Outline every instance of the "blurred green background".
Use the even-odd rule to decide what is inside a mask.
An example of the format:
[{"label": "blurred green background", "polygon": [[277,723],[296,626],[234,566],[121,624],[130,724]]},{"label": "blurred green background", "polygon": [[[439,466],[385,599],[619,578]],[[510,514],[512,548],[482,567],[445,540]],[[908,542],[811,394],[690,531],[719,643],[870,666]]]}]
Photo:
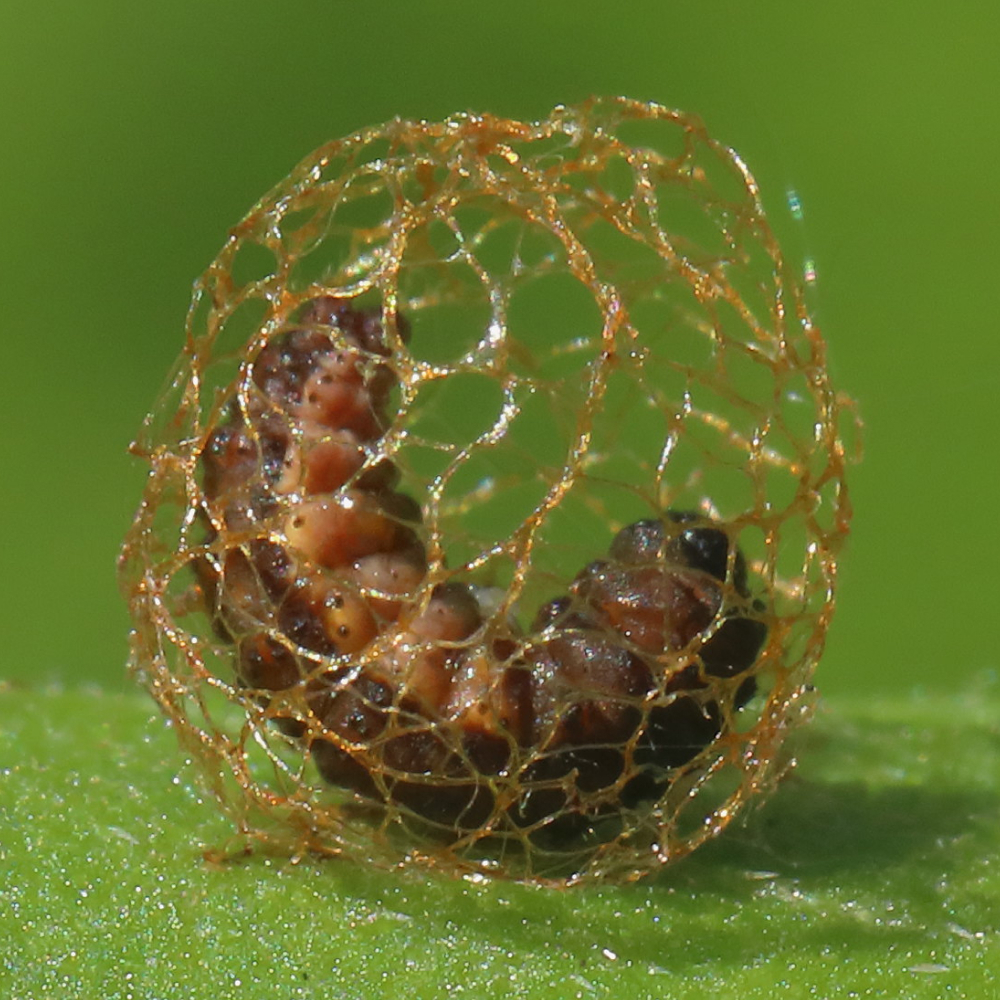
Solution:
[{"label": "blurred green background", "polygon": [[[829,343],[836,384],[856,396],[867,425],[866,462],[854,471],[855,531],[843,561],[841,601],[819,682],[829,692],[953,687],[969,674],[996,665],[994,618],[1000,533],[996,516],[1000,340],[993,300],[997,283],[1000,86],[995,5],[981,0],[952,6],[915,0],[907,5],[718,2],[555,0],[391,0],[137,4],[122,1],[14,3],[0,15],[0,287],[2,294],[2,543],[0,679],[96,681],[116,691],[132,685],[123,672],[128,622],[113,578],[117,547],[140,494],[144,470],[125,451],[179,351],[190,286],[252,203],[320,142],[396,115],[435,118],[466,108],[530,118],[593,93],[622,93],[695,111],[752,165],[793,254],[815,258],[819,274],[814,304]],[[789,187],[804,200],[804,223],[786,218]]]}]

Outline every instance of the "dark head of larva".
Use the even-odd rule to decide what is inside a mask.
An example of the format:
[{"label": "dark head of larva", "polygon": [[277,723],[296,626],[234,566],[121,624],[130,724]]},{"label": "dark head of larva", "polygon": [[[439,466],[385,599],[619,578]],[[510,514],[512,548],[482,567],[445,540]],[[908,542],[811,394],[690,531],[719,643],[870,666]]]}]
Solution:
[{"label": "dark head of larva", "polygon": [[757,185],[743,162],[690,115],[625,99],[596,99],[529,123],[470,113],[439,122],[394,121],[319,148],[240,222],[196,286],[175,378],[134,447],[151,465],[145,495],[123,549],[120,575],[133,618],[132,666],[203,763],[211,787],[245,831],[258,815],[308,848],[394,866],[403,860],[536,881],[639,876],[694,849],[779,778],[784,737],[807,712],[809,684],[831,615],[838,549],[847,531],[845,408],[823,369],[824,345],[769,227]]}]

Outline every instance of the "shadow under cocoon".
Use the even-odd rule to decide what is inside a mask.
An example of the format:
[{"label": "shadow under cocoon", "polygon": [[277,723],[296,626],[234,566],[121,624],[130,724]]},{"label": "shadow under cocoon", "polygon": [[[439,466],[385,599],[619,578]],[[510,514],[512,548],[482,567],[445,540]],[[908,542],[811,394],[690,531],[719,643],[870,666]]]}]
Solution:
[{"label": "shadow under cocoon", "polygon": [[[927,784],[903,785],[874,789],[860,780],[852,782],[809,781],[792,776],[764,809],[754,812],[743,827],[731,828],[730,833],[683,863],[683,869],[698,869],[697,880],[716,871],[724,879],[735,868],[751,874],[766,869],[768,875],[802,881],[838,875],[850,879],[866,874],[881,874],[934,854],[943,860],[948,856],[941,846],[1000,820],[1000,802],[985,792],[957,789],[937,789]],[[657,882],[670,883],[669,872]]]}]

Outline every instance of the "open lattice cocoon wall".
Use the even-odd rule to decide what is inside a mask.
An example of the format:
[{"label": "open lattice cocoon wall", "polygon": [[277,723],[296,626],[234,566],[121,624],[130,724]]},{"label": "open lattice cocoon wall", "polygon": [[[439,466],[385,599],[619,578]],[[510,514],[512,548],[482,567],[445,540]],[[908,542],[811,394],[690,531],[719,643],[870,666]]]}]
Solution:
[{"label": "open lattice cocoon wall", "polygon": [[638,876],[686,852],[727,824],[744,801],[774,784],[783,735],[807,710],[806,690],[832,612],[836,554],[849,522],[842,438],[851,423],[827,380],[823,342],[766,220],[754,181],[737,155],[711,139],[694,117],[618,98],[593,101],[531,124],[466,114],[438,123],[394,121],[321,147],[249,213],[196,286],[183,351],[169,390],[150,415],[136,448],[152,465],[145,495],[122,556],[122,580],[134,613],[133,662],[243,830],[387,865],[422,860],[452,869],[540,880]]}]

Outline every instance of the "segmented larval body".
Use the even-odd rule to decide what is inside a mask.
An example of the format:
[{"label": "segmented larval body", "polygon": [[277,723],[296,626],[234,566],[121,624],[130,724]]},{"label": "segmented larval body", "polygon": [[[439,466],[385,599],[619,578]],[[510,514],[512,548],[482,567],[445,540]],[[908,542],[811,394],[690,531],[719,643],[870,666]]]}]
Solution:
[{"label": "segmented larval body", "polygon": [[[509,616],[489,616],[473,587],[454,579],[428,587],[420,505],[400,489],[398,469],[377,447],[390,424],[388,409],[395,379],[380,310],[357,308],[348,300],[321,295],[307,304],[294,326],[271,339],[249,366],[252,391],[233,401],[201,453],[203,484],[211,519],[233,544],[196,564],[216,631],[235,646],[239,683],[258,693],[282,733],[307,745],[324,780],[372,800],[390,803],[451,838],[473,831],[519,828],[538,846],[560,848],[613,836],[621,813],[660,799],[675,773],[720,737],[728,722],[708,685],[728,686],[733,711],[746,702],[756,688],[750,671],[767,636],[763,604],[750,600],[745,561],[722,524],[686,511],[634,523],[617,534],[606,556],[581,570],[565,595],[545,603],[524,633]],[[407,340],[408,321],[395,317],[396,335]]]}]

